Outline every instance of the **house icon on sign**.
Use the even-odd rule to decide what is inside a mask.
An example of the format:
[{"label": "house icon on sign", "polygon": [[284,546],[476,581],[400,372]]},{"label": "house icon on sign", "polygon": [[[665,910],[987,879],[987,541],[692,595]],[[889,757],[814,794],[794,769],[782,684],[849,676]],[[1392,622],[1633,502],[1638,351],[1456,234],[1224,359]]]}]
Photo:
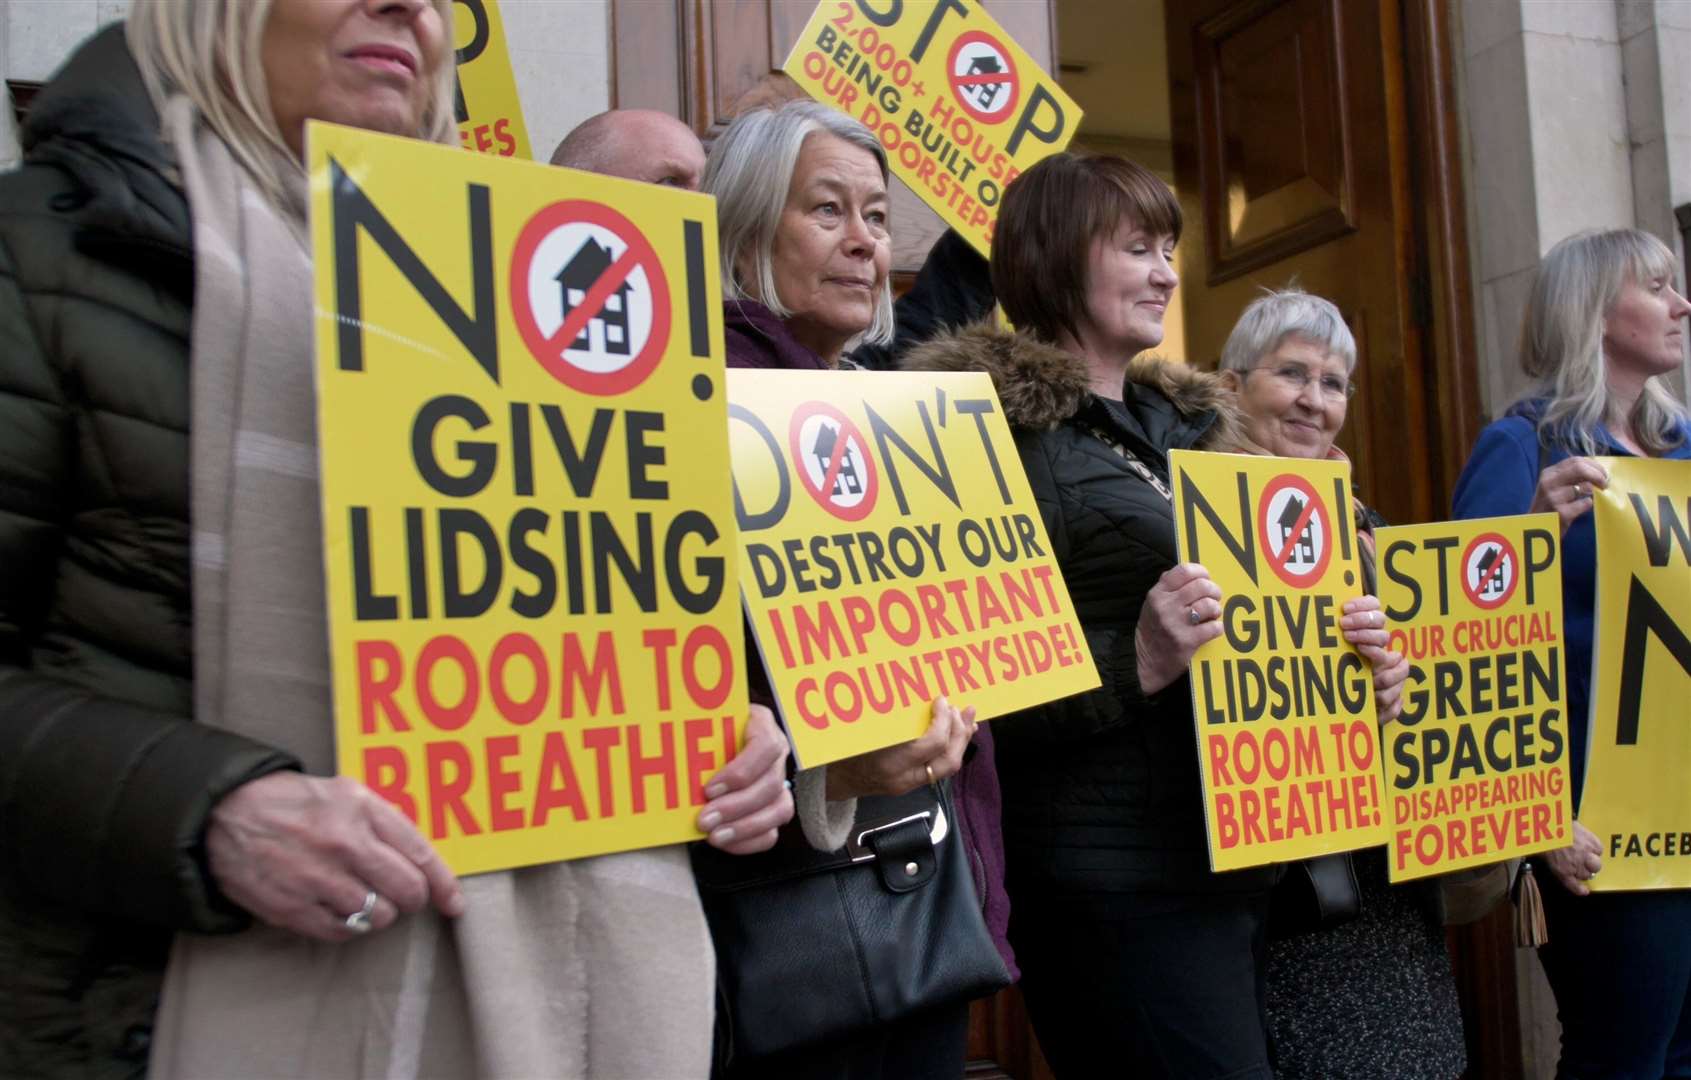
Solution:
[{"label": "house icon on sign", "polygon": [[1504,572],[1506,561],[1501,556],[1501,549],[1496,546],[1490,546],[1483,552],[1477,564],[1480,579],[1478,591],[1481,595],[1490,596],[1500,593],[1504,587]]},{"label": "house icon on sign", "polygon": [[[555,277],[560,287],[563,318],[567,320],[571,312],[583,303],[587,293],[613,263],[611,250],[589,237]],[[584,325],[579,336],[566,349],[593,351],[592,326],[596,321],[602,329],[602,352],[627,356],[630,352],[627,297],[631,288],[625,277],[607,299],[601,310]]]},{"label": "house icon on sign", "polygon": [[1284,561],[1288,563],[1310,564],[1316,561],[1314,538],[1314,514],[1298,536],[1293,537],[1292,532],[1303,513],[1306,503],[1295,495],[1289,496],[1277,522],[1283,549],[1285,544],[1294,544],[1294,550]]},{"label": "house icon on sign", "polygon": [[[983,110],[990,110],[999,93],[1005,84],[1001,81],[972,84],[968,89],[977,106]],[[975,56],[965,74],[969,75],[1000,74],[1004,69],[996,56],[990,55]]]},{"label": "house icon on sign", "polygon": [[[848,445],[844,450],[838,475],[829,496],[839,496],[845,494],[862,494],[862,483],[854,463],[852,451]],[[838,432],[824,423],[819,426],[811,452],[816,459],[825,478],[837,445]]]}]

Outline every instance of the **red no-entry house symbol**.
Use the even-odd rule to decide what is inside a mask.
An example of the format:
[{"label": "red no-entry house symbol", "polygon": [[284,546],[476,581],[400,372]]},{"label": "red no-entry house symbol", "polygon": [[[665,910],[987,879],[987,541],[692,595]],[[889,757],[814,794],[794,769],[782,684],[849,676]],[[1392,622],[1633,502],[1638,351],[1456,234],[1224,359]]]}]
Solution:
[{"label": "red no-entry house symbol", "polygon": [[518,235],[510,266],[510,294],[514,321],[531,354],[556,379],[587,394],[608,395],[625,393],[642,383],[660,363],[668,343],[671,319],[671,298],[662,265],[646,236],[622,214],[606,205],[585,199],[552,203],[532,216]]}]

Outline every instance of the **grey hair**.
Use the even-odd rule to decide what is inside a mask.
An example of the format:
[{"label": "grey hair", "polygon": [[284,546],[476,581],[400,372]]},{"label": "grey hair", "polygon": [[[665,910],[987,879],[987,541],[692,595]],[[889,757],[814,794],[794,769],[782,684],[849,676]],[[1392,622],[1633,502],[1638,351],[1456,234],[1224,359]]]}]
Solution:
[{"label": "grey hair", "polygon": [[[805,139],[815,132],[824,132],[873,154],[884,182],[890,174],[884,148],[869,129],[857,121],[813,101],[791,101],[776,109],[760,108],[739,114],[711,146],[700,189],[716,197],[723,297],[759,301],[781,318],[792,314],[779,303],[773,278],[772,253],[776,229],[788,196],[796,164]],[[894,323],[889,273],[877,302],[873,322],[857,341],[886,345],[893,339]],[[750,281],[743,280],[737,269],[743,258],[751,264]]]},{"label": "grey hair", "polygon": [[[1676,275],[1677,263],[1670,249],[1655,236],[1636,229],[1582,231],[1559,242],[1541,259],[1525,308],[1518,356],[1524,373],[1538,380],[1537,396],[1549,399],[1540,422],[1571,449],[1587,454],[1599,452],[1594,434],[1604,422],[1617,419],[1617,403],[1608,382],[1608,362],[1603,350],[1604,319],[1625,286]],[[1626,419],[1640,447],[1658,454],[1680,444],[1678,429],[1688,414],[1657,377],[1649,379]]]},{"label": "grey hair", "polygon": [[[303,167],[289,148],[272,111],[262,58],[263,38],[274,0],[142,0],[131,5],[125,29],[126,39],[154,105],[162,111],[165,99],[176,92],[186,96],[272,203],[285,204],[291,177],[301,176]],[[458,146],[454,105],[455,69],[450,53],[439,66],[417,138]],[[428,0],[440,15],[448,51],[453,40],[453,0]]]},{"label": "grey hair", "polygon": [[1289,337],[1295,337],[1325,348],[1329,355],[1336,355],[1344,359],[1347,375],[1353,373],[1357,362],[1356,340],[1338,308],[1325,298],[1308,293],[1293,285],[1282,290],[1264,289],[1264,294],[1247,306],[1223,346],[1219,368],[1243,373],[1253,369],[1263,357],[1275,351]]}]

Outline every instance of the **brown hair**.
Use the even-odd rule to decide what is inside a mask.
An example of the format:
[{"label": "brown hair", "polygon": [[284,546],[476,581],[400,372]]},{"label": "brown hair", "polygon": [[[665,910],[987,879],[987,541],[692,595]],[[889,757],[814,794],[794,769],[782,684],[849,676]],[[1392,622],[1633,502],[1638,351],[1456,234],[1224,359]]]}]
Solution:
[{"label": "brown hair", "polygon": [[1146,168],[1120,157],[1062,152],[1043,159],[1012,182],[1006,189],[995,228],[991,251],[991,276],[995,294],[1012,326],[1042,341],[1055,343],[1063,330],[1072,333],[1083,317],[1091,246],[1097,238],[1111,236],[1123,223],[1178,240],[1183,225],[1180,207],[1169,187]]}]

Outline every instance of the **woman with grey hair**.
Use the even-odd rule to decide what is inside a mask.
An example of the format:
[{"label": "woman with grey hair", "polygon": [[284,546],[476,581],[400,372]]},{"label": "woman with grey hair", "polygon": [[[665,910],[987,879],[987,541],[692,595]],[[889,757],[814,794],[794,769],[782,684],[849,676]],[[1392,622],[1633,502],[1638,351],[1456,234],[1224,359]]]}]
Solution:
[{"label": "woman with grey hair", "polygon": [[719,239],[731,366],[837,369],[850,342],[885,344],[893,339],[886,153],[871,132],[857,121],[815,102],[797,100],[776,109],[757,109],[740,115],[713,144],[701,187],[717,198]]},{"label": "woman with grey hair", "polygon": [[[716,197],[729,368],[822,371],[854,367],[844,353],[857,341],[884,344],[892,339],[888,170],[884,149],[866,126],[814,101],[794,101],[775,109],[758,108],[737,116],[710,149],[701,190]],[[837,851],[847,840],[861,796],[902,794],[959,773],[972,736],[981,738],[972,707],[959,710],[940,697],[928,732],[913,741],[796,774],[794,790],[799,826],[810,845],[819,851]],[[962,1067],[967,1018],[966,1003],[956,1003],[840,1040],[763,1060],[733,1062],[728,1074],[739,1080],[754,1077],[955,1077]],[[963,833],[985,871],[984,891],[1002,896],[995,782],[989,745],[973,754],[967,776],[979,798],[960,798]],[[750,676],[752,700],[774,704],[765,673],[755,664]],[[992,929],[1008,963],[1002,917]]]},{"label": "woman with grey hair", "polygon": [[1558,1077],[1691,1077],[1691,889],[1592,894],[1588,882],[1603,869],[1602,844],[1578,819],[1586,758],[1594,628],[1596,543],[1592,515],[1592,489],[1607,486],[1607,473],[1593,456],[1691,459],[1691,419],[1665,382],[1684,363],[1686,321],[1691,305],[1676,287],[1679,270],[1672,252],[1656,237],[1636,229],[1583,232],[1559,242],[1543,257],[1528,295],[1519,348],[1521,366],[1538,386],[1482,432],[1457,484],[1453,513],[1460,518],[1552,511],[1560,517],[1570,765],[1575,816],[1573,844],[1542,859],[1552,873],[1534,875],[1541,888],[1549,941],[1538,951],[1556,998],[1563,1031]]},{"label": "woman with grey hair", "polygon": [[455,145],[452,0],[146,0],[78,50],[33,104],[21,169],[0,178],[0,1003],[0,1076],[66,1076],[235,1075],[701,1075],[709,1065],[712,951],[682,847],[456,879],[405,815],[349,778],[335,778],[315,428],[305,132],[310,119]]},{"label": "woman with grey hair", "polygon": [[[1268,1019],[1276,1072],[1283,1076],[1382,1076],[1444,1078],[1458,1076],[1466,1065],[1461,1016],[1444,935],[1438,883],[1390,886],[1382,847],[1324,859],[1349,863],[1360,894],[1360,913],[1352,922],[1311,932],[1289,933],[1278,905],[1271,912],[1267,988]],[[1263,449],[1278,456],[1313,459],[1345,459],[1334,442],[1345,421],[1357,359],[1356,342],[1340,311],[1330,301],[1295,288],[1267,292],[1247,306],[1222,349],[1221,378],[1236,393],[1248,436]],[[1358,498],[1353,509],[1367,593],[1376,593],[1373,529],[1385,522]],[[1388,662],[1376,665],[1376,682],[1407,662],[1401,654],[1387,653]],[[1402,694],[1402,682],[1380,696],[1382,707]],[[1388,1031],[1391,1037],[1358,1038],[1363,1033]]]}]

